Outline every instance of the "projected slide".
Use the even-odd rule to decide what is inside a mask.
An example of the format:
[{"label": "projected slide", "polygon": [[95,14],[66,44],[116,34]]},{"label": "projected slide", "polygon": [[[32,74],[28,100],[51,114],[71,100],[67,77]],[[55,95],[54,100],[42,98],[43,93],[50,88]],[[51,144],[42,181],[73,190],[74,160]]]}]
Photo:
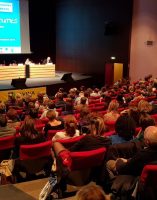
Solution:
[{"label": "projected slide", "polygon": [[0,0],[0,53],[4,54],[11,53],[9,54],[16,53],[21,53],[21,47],[20,28],[20,15],[19,0]]}]

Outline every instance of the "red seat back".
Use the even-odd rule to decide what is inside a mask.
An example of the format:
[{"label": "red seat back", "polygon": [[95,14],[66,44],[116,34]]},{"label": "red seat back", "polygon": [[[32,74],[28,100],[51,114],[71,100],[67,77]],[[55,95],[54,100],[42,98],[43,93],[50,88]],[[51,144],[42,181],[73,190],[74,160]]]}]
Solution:
[{"label": "red seat back", "polygon": [[51,155],[52,142],[51,141],[48,141],[44,142],[38,144],[24,145],[22,145],[20,147],[20,160],[31,160],[40,158],[45,157]]},{"label": "red seat back", "polygon": [[62,143],[64,147],[69,148],[74,144],[84,137],[84,135],[80,135],[82,136],[79,136],[67,139],[63,139],[55,140],[58,142]]},{"label": "red seat back", "polygon": [[56,133],[61,131],[61,132],[65,130],[48,130],[47,134],[47,138],[48,140],[52,140],[53,137]]},{"label": "red seat back", "polygon": [[14,144],[15,136],[8,136],[0,138],[0,150],[4,150],[13,148],[14,146]]},{"label": "red seat back", "polygon": [[72,160],[72,165],[71,169],[74,170],[79,170],[86,169],[98,166],[101,166],[103,162],[106,150],[106,149],[107,148],[104,147],[94,150],[79,152],[70,152],[70,153]]},{"label": "red seat back", "polygon": [[115,125],[116,121],[106,121],[105,124],[107,127],[109,131],[114,131],[115,129]]}]

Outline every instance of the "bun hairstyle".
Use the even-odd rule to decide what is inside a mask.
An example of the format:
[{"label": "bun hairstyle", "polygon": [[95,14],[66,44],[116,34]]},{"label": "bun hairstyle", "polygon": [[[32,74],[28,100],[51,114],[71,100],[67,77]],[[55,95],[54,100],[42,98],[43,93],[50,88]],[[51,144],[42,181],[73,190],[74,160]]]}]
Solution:
[{"label": "bun hairstyle", "polygon": [[64,118],[65,122],[65,130],[68,136],[69,135],[71,137],[73,137],[75,134],[77,126],[77,122],[76,118],[72,115],[68,115]]}]

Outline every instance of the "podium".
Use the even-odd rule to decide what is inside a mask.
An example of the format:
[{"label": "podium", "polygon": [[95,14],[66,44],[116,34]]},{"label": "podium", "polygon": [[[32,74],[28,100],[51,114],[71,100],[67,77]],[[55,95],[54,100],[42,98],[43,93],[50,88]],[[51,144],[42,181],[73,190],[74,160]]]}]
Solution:
[{"label": "podium", "polygon": [[105,66],[105,85],[109,85],[107,86],[113,85],[114,82],[118,81],[118,80],[123,78],[123,64],[121,63],[106,63]]}]

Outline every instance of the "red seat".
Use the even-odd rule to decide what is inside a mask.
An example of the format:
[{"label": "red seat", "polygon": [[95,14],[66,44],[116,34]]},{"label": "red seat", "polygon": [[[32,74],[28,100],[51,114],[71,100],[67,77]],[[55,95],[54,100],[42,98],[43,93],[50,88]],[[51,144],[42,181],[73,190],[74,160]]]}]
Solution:
[{"label": "red seat", "polygon": [[152,119],[153,117],[154,119],[157,124],[157,114],[155,114],[151,115]]},{"label": "red seat", "polygon": [[[50,175],[52,163],[53,163],[52,154],[52,142],[51,141],[47,141],[38,144],[20,145],[20,154],[19,159],[16,159],[15,162],[14,170],[14,174],[17,178],[18,179],[20,175],[20,172],[25,172],[26,174],[25,180],[31,180],[35,178],[35,180],[38,176],[40,177],[44,177]],[[39,173],[40,171],[40,176],[36,173]],[[43,172],[44,170],[44,174]]]},{"label": "red seat", "polygon": [[103,135],[103,136],[108,137],[117,133],[114,131],[107,131],[109,132],[105,132]]},{"label": "red seat", "polygon": [[20,160],[26,160],[30,159],[28,160],[36,159],[47,156],[51,155],[51,151],[52,145],[51,141],[47,141],[45,142],[39,143],[39,144],[23,145],[20,146]]},{"label": "red seat", "polygon": [[41,120],[42,124],[47,124],[49,120],[48,118],[42,118]]},{"label": "red seat", "polygon": [[55,140],[58,142],[62,143],[64,147],[69,148],[74,144],[84,137],[84,135],[80,135],[82,136],[79,136],[67,139],[63,139]]},{"label": "red seat", "polygon": [[107,127],[109,131],[114,131],[115,129],[115,125],[116,121],[106,121],[105,124]]},{"label": "red seat", "polygon": [[1,137],[0,140],[0,151],[13,148],[14,146],[14,144],[15,136],[8,136],[4,137]]},{"label": "red seat", "polygon": [[141,200],[148,200],[148,199],[152,200],[156,200],[157,198],[157,164],[147,164],[149,165],[145,165],[141,174],[138,186],[137,195],[138,193],[138,199]]},{"label": "red seat", "polygon": [[1,137],[0,140],[0,161],[1,161],[5,159],[9,159],[10,155],[11,155],[11,151],[14,147],[15,136],[8,136],[4,137]]},{"label": "red seat", "polygon": [[90,109],[92,113],[93,112],[102,111],[104,110],[104,106],[96,106],[98,107],[94,107]]},{"label": "red seat", "polygon": [[[61,178],[67,182],[65,183],[68,183],[72,185],[76,185],[79,186],[84,185],[92,181],[96,174],[92,172],[100,173],[99,172],[99,168],[102,167],[106,151],[106,148],[104,147],[94,150],[78,152],[70,152],[71,162],[70,168],[71,170],[69,174],[65,177],[63,177]],[[66,159],[65,158],[65,154],[63,154],[63,156],[62,160]],[[61,186],[61,190],[63,191],[63,189]]]},{"label": "red seat", "polygon": [[96,108],[98,106],[104,106],[104,102],[98,102],[100,103],[95,103]]},{"label": "red seat", "polygon": [[102,165],[105,155],[106,149],[107,148],[104,147],[94,150],[79,152],[70,152],[71,157],[72,159],[72,163],[71,170],[80,170],[84,169],[91,168]]},{"label": "red seat", "polygon": [[52,140],[53,136],[58,132],[63,131],[65,130],[48,130],[47,135],[47,140]]}]

